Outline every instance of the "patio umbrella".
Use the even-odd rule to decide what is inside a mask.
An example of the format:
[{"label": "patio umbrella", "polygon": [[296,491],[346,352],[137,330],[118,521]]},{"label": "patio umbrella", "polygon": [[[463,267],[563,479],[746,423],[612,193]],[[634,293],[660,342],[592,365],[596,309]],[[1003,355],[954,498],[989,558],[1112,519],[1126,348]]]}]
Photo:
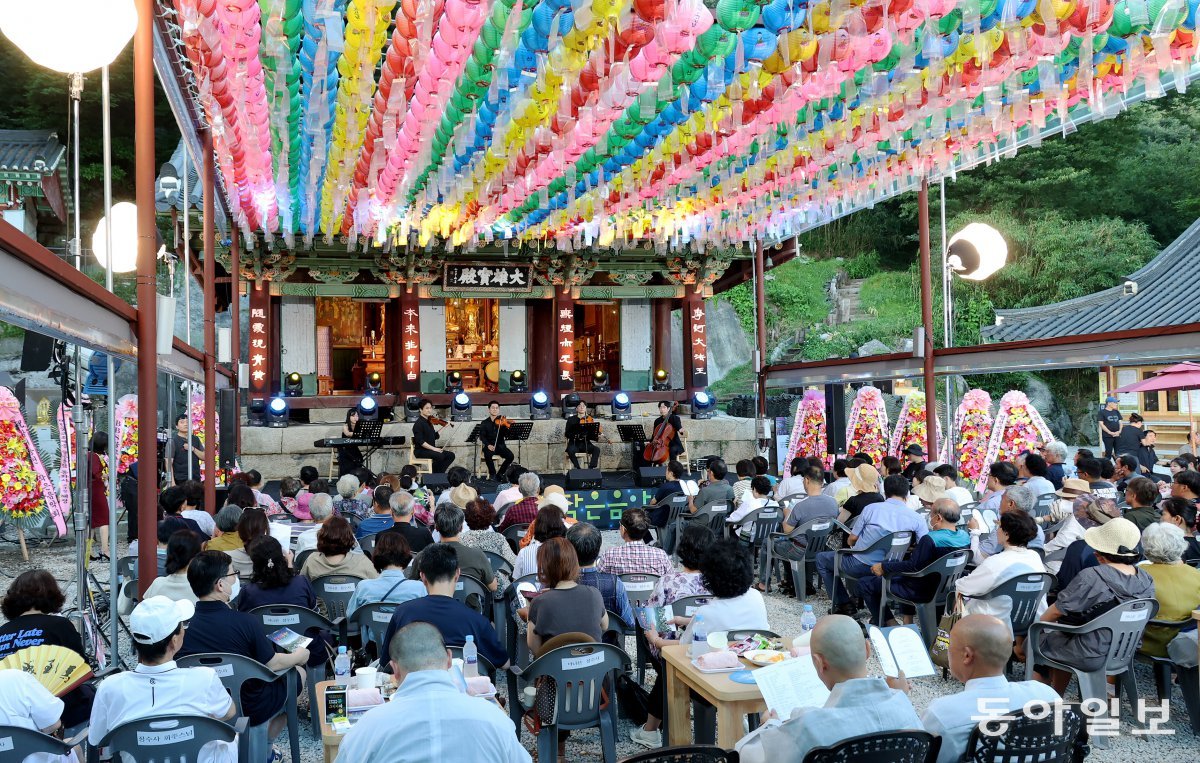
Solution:
[{"label": "patio umbrella", "polygon": [[[1111,391],[1112,394],[1142,392],[1151,392],[1169,390],[1193,390],[1200,389],[1200,363],[1182,362],[1163,369],[1151,377],[1116,389]],[[1191,428],[1194,432],[1195,426],[1191,403],[1191,396],[1188,395],[1188,411]]]}]

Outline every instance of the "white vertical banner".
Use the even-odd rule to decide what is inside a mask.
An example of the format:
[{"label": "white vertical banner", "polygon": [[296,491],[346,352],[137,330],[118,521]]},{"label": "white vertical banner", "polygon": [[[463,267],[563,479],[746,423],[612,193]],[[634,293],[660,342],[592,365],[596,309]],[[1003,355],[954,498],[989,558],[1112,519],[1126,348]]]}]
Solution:
[{"label": "white vertical banner", "polygon": [[650,371],[652,363],[652,321],[650,300],[645,299],[620,300],[620,337],[621,368],[627,371]]},{"label": "white vertical banner", "polygon": [[282,296],[280,306],[280,316],[281,370],[283,374],[295,372],[304,375],[315,374],[317,369],[316,354],[315,299],[310,297]]},{"label": "white vertical banner", "polygon": [[524,300],[501,300],[499,306],[499,360],[501,385],[512,372],[518,370],[528,373],[527,344],[527,312]]},{"label": "white vertical banner", "polygon": [[446,327],[445,304],[443,300],[421,300],[419,308],[419,316],[421,332],[420,343],[420,367],[422,372],[445,374],[446,370]]}]

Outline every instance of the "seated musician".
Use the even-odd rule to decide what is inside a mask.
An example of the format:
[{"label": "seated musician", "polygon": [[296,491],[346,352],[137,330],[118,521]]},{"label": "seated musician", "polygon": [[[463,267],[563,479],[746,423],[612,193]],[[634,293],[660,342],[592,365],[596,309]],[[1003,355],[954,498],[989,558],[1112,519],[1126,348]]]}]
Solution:
[{"label": "seated musician", "polygon": [[[351,445],[344,445],[336,448],[339,477],[353,473],[363,466],[363,456],[359,447]],[[341,435],[344,438],[358,437],[360,415],[357,407],[350,407],[347,412]]]},{"label": "seated musician", "polygon": [[581,400],[576,407],[575,414],[568,418],[565,429],[566,445],[566,451],[575,469],[581,469],[577,454],[585,451],[589,457],[588,469],[596,469],[600,456],[600,450],[594,441],[590,439],[584,424],[593,422],[587,411],[587,404]]},{"label": "seated musician", "polygon": [[455,454],[444,448],[437,446],[438,432],[431,421],[433,414],[433,405],[428,399],[422,399],[419,403],[420,418],[414,423],[412,437],[413,453],[416,458],[430,459],[432,463],[432,472],[437,473],[444,473],[449,466],[454,460]]},{"label": "seated musician", "polygon": [[[480,423],[479,438],[483,448],[483,457],[488,469],[490,479],[495,480],[498,474],[507,475],[508,471],[514,460],[514,455],[506,444],[506,438],[511,431],[506,418],[500,416],[500,404],[494,400],[488,403],[488,418]],[[503,458],[502,463],[498,472],[495,466],[496,457]]]},{"label": "seated musician", "polygon": [[677,460],[684,451],[684,447],[681,440],[682,428],[682,423],[678,414],[671,411],[671,404],[666,401],[660,401],[657,406],[660,414],[654,421],[649,435],[653,439],[657,437],[664,424],[669,424],[674,429],[674,433],[668,442],[668,454],[661,459],[657,460],[649,460],[645,451],[649,449],[643,445],[635,446],[633,454],[634,468],[656,465],[662,466],[666,464],[668,460]]}]

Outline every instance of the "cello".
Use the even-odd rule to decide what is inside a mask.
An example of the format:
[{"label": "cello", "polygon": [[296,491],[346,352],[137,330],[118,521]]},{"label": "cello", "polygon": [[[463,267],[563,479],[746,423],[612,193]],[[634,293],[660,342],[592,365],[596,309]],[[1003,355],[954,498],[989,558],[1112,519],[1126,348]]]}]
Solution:
[{"label": "cello", "polygon": [[675,427],[669,422],[678,407],[678,401],[674,401],[669,410],[663,418],[663,422],[657,427],[650,441],[646,444],[643,455],[648,462],[656,464],[664,463],[670,459],[670,444],[677,433]]}]

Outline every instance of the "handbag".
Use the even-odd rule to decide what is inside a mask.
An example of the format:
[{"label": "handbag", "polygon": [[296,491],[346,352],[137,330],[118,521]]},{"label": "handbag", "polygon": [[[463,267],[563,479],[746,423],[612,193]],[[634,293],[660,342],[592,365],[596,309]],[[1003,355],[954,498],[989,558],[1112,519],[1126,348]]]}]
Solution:
[{"label": "handbag", "polygon": [[621,673],[616,679],[616,691],[618,702],[618,715],[640,726],[645,724],[650,711],[650,693],[627,673]]},{"label": "handbag", "polygon": [[937,633],[929,652],[931,661],[935,665],[945,670],[949,670],[949,644],[950,632],[954,626],[963,616],[963,606],[961,597],[956,597],[954,607],[946,610],[939,623]]}]

